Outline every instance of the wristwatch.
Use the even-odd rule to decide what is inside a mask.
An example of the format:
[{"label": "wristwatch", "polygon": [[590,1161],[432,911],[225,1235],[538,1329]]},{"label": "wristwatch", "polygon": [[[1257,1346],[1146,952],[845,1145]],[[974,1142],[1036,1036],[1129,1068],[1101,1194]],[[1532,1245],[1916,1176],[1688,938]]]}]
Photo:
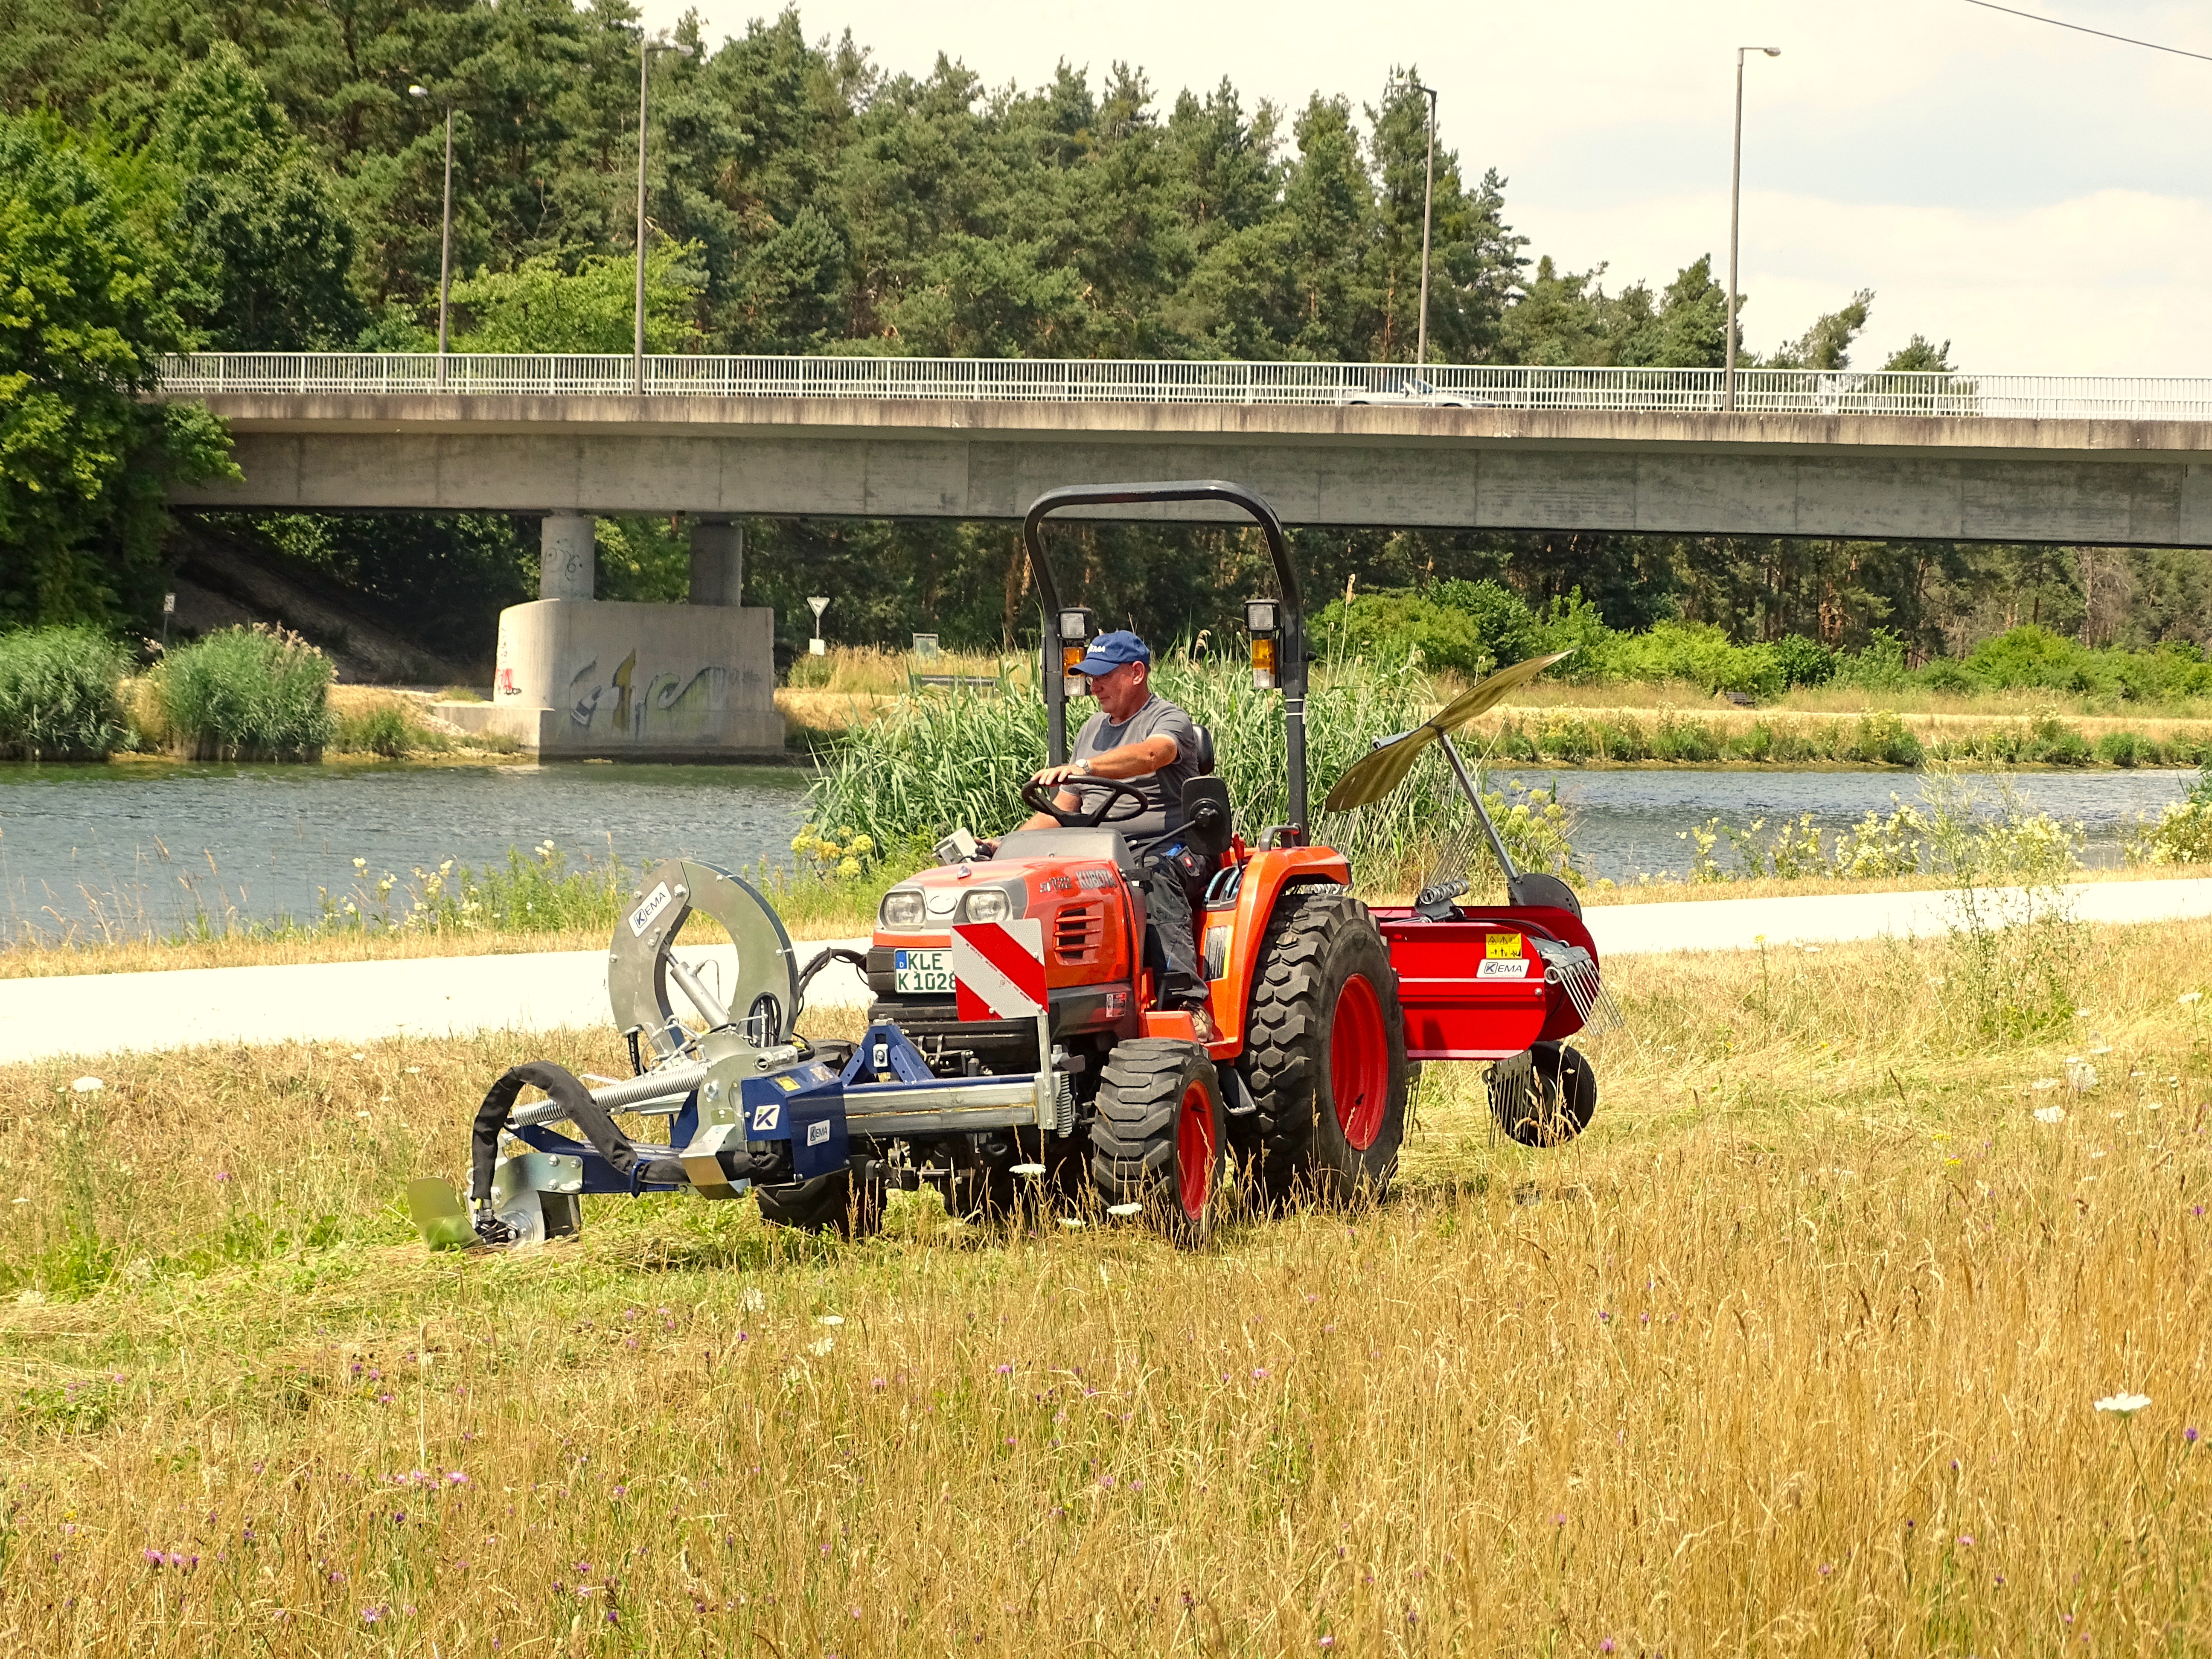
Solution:
[{"label": "wristwatch", "polygon": [[1087,777],[1092,775],[1092,764],[1087,757],[1073,762],[1073,769],[1079,775]]}]

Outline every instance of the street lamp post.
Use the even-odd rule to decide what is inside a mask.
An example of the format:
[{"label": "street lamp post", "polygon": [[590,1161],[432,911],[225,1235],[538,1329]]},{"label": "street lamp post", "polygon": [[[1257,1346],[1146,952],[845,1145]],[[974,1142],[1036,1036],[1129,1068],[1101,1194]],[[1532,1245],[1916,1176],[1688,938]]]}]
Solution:
[{"label": "street lamp post", "polygon": [[635,282],[633,390],[641,396],[643,391],[646,301],[645,262],[646,252],[647,160],[647,125],[648,108],[648,69],[651,54],[655,51],[678,51],[688,56],[696,49],[690,46],[652,41],[641,32],[640,108],[636,204]]},{"label": "street lamp post", "polygon": [[1433,185],[1433,162],[1437,94],[1435,89],[1413,82],[1413,89],[1425,95],[1428,100],[1427,154],[1425,190],[1423,238],[1416,361],[1417,366],[1425,367],[1426,325],[1430,268],[1431,230]]},{"label": "street lamp post", "polygon": [[[443,208],[441,221],[441,246],[437,383],[441,389],[447,383],[447,356],[448,347],[447,313],[450,282],[451,222],[453,185],[453,106],[450,96],[446,100]],[[427,98],[431,95],[427,88],[412,83],[408,89],[410,96]]]},{"label": "street lamp post", "polygon": [[1738,47],[1731,185],[1730,245],[1724,387],[1724,408],[1732,412],[1736,409],[1736,314],[1738,301],[1738,246],[1744,70],[1746,53],[1756,50],[1771,58],[1780,56],[1780,47]]}]

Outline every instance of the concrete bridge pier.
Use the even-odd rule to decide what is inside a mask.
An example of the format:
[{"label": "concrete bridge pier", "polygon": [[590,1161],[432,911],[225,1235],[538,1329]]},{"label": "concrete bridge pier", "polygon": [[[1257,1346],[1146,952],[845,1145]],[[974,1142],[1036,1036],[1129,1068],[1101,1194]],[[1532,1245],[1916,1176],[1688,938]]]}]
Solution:
[{"label": "concrete bridge pier", "polygon": [[688,599],[690,605],[737,606],[741,604],[744,556],[744,534],[742,524],[727,516],[709,516],[693,519],[690,532],[690,576]]},{"label": "concrete bridge pier", "polygon": [[547,514],[541,525],[540,599],[592,601],[595,597],[596,562],[596,517],[571,511],[558,511]]},{"label": "concrete bridge pier", "polygon": [[441,702],[438,711],[469,730],[506,733],[544,759],[722,760],[781,757],[787,731],[774,705],[773,611],[742,606],[743,526],[726,515],[694,521],[691,537],[691,585],[686,605],[596,599],[596,518],[570,510],[547,514],[541,529],[540,599],[501,612],[493,698],[489,704]]}]

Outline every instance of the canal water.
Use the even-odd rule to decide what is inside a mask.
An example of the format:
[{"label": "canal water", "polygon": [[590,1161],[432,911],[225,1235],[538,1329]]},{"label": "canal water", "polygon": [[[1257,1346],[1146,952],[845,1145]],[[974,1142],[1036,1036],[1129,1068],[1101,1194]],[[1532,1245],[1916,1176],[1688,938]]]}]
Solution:
[{"label": "canal water", "polygon": [[[494,767],[0,765],[0,932],[109,927],[128,933],[173,931],[196,916],[314,916],[325,894],[340,901],[367,875],[432,867],[445,859],[479,865],[550,841],[572,860],[689,854],[734,868],[789,860],[788,842],[804,816],[805,775],[798,769],[583,764]],[[1502,769],[1494,778],[1558,787],[1574,816],[1577,861],[1589,874],[1621,879],[1683,870],[1689,854],[1680,833],[1717,815],[1737,826],[1812,813],[1817,826],[1831,831],[1919,796],[1920,779],[1896,771],[1573,770]],[[2194,772],[2141,770],[2011,775],[2012,789],[2024,805],[2087,826],[2091,865],[2118,864],[2124,834],[2185,791]]]}]

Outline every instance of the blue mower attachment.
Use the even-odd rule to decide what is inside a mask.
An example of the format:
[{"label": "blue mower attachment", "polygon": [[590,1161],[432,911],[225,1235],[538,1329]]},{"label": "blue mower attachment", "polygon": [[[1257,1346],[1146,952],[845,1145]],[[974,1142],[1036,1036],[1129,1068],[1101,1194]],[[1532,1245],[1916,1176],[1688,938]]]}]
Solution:
[{"label": "blue mower attachment", "polygon": [[[582,1195],[690,1191],[722,1200],[759,1188],[764,1214],[787,1218],[772,1200],[819,1191],[827,1181],[859,1174],[866,1188],[914,1187],[945,1171],[902,1167],[891,1159],[855,1155],[856,1140],[884,1149],[917,1137],[1063,1136],[1073,1131],[1073,1095],[1051,1066],[1031,1075],[940,1077],[896,1023],[873,1024],[859,1044],[810,1044],[792,1028],[808,980],[838,953],[825,953],[798,974],[790,939],[764,897],[735,874],[693,860],[668,860],[647,876],[616,928],[610,953],[610,1001],[629,1045],[635,1076],[586,1082],[550,1060],[517,1065],[492,1084],[473,1118],[468,1205],[441,1179],[419,1178],[408,1188],[409,1210],[429,1247],[532,1244],[580,1231]],[[702,957],[676,955],[674,939],[695,910],[721,924],[732,945]],[[624,1129],[617,1117],[665,1119],[665,1139]],[[517,1105],[525,1089],[541,1090],[544,1098]],[[1054,1053],[1041,1026],[1041,1053]],[[671,999],[672,981],[689,1009]]]}]

